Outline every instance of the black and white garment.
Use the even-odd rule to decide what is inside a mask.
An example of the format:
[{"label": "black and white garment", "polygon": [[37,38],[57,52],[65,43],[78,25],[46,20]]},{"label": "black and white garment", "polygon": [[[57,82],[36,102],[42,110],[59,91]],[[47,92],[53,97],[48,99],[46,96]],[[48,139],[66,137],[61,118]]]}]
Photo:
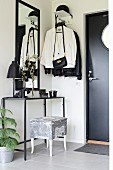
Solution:
[{"label": "black and white garment", "polygon": [[[66,57],[68,64],[67,66],[61,69],[54,69],[52,64],[54,48],[55,36],[55,28],[50,29],[52,30],[47,31],[44,44],[43,51],[42,50],[41,64],[44,65],[45,70],[45,74],[52,74],[55,76],[62,76],[69,77],[76,76],[77,78],[77,79],[81,80],[82,76],[81,69],[81,56],[80,43],[79,38],[77,33],[71,29],[64,26],[63,25],[64,30],[64,34]],[[57,59],[63,57],[64,53],[63,45],[62,34],[61,33],[57,33],[57,39],[55,49],[55,58]],[[57,29],[57,32],[60,32],[61,30],[61,28],[59,26]]]},{"label": "black and white garment", "polygon": [[[53,68],[53,62],[52,64],[53,59],[54,47],[54,42],[55,44],[55,51],[54,60],[57,59],[58,59],[64,56],[63,38],[63,34],[61,33],[62,28],[63,27],[58,27],[57,30],[57,32],[61,32],[59,33],[57,33],[56,38],[56,44],[55,41],[55,35],[56,29],[54,28],[53,28],[48,31],[47,31],[46,35],[43,49],[41,59],[41,64],[45,66],[45,68]],[[73,68],[75,66],[76,56],[77,48],[74,34],[73,30],[64,26],[63,25],[64,33],[65,49],[65,54],[67,61],[67,66],[64,68]]]}]

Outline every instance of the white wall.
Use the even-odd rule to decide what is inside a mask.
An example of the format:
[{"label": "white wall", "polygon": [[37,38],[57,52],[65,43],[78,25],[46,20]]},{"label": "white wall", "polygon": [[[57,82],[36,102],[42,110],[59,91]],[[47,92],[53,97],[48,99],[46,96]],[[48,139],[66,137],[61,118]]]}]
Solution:
[{"label": "white wall", "polygon": [[[70,1],[64,0],[53,0],[52,7],[54,13],[58,5],[63,5],[63,4],[68,6],[73,16],[72,25],[69,25],[69,27],[76,31],[78,33],[80,40],[82,56],[82,71],[83,77],[81,81],[75,79],[77,78],[71,78],[53,77],[52,82],[52,88],[58,90],[60,95],[65,96],[66,98],[66,115],[68,118],[68,141],[70,141],[84,143],[86,138],[86,102],[85,97],[86,99],[85,74],[85,67],[86,69],[85,62],[85,14],[91,13],[99,11],[103,11],[108,9],[108,0],[99,1],[97,0],[84,0],[86,1],[80,0],[79,1],[73,0],[68,0]],[[61,111],[57,109],[59,114],[60,112]],[[53,18],[53,25],[54,23],[54,16]],[[54,107],[53,110],[55,110]]]},{"label": "white wall", "polygon": [[[1,20],[0,29],[0,78],[0,98],[7,96],[12,96],[12,90],[13,88],[12,83],[12,79],[6,79],[8,68],[12,60],[14,60],[15,54],[15,10],[16,5],[14,0],[0,0],[0,22]],[[44,1],[40,0],[36,1],[37,0],[26,0],[26,2],[40,9],[41,13],[41,37],[40,35],[41,41],[41,50],[44,41],[44,37],[47,30],[51,28],[52,18],[51,14],[52,12],[52,5],[50,1],[48,0]],[[8,101],[6,102],[6,106],[9,110],[10,108],[14,114],[14,116],[16,119],[18,126],[17,125],[17,130],[21,135],[21,140],[23,140],[23,108],[23,102],[21,101]],[[31,101],[27,103],[27,123],[28,123],[31,118],[39,116],[43,116],[43,101]],[[51,80],[51,76],[45,76],[45,75],[42,68],[41,69],[41,88],[51,89],[52,82]],[[27,133],[29,137],[29,133],[28,124],[27,125]],[[48,106],[49,110],[51,110],[50,105]]]},{"label": "white wall", "polygon": [[[11,60],[13,60],[15,52],[15,24],[14,26],[15,20],[15,4],[13,0],[8,1],[1,0],[0,3],[0,22],[1,20],[0,29],[0,56],[1,60],[0,65],[0,97],[12,94],[12,89],[10,88],[11,84],[11,81],[8,81],[6,78],[7,74],[7,70],[9,65],[11,62]],[[10,11],[10,13],[6,12],[9,11]]]}]

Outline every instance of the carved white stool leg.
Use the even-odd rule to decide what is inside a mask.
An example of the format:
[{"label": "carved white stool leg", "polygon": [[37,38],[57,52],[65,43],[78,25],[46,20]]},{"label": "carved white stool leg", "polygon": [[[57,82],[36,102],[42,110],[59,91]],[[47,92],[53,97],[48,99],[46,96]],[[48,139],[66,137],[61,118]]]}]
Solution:
[{"label": "carved white stool leg", "polygon": [[34,150],[34,138],[31,138],[31,154],[33,154]]},{"label": "carved white stool leg", "polygon": [[46,138],[47,148],[49,148],[49,140],[47,139]]},{"label": "carved white stool leg", "polygon": [[52,148],[53,140],[49,140],[50,151],[50,155],[52,158]]},{"label": "carved white stool leg", "polygon": [[64,148],[66,152],[66,135],[64,135]]}]

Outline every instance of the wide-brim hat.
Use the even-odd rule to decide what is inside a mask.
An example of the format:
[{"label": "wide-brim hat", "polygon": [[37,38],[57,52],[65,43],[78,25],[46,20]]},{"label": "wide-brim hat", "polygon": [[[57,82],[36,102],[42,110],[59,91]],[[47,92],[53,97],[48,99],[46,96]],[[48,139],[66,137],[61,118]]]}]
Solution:
[{"label": "wide-brim hat", "polygon": [[68,6],[64,5],[61,5],[56,8],[56,12],[55,13],[57,14],[62,11],[63,11],[68,14],[71,15],[72,18],[72,14],[71,14]]},{"label": "wide-brim hat", "polygon": [[34,22],[36,22],[39,15],[37,11],[32,11],[28,14],[28,18],[27,16],[26,18]]}]

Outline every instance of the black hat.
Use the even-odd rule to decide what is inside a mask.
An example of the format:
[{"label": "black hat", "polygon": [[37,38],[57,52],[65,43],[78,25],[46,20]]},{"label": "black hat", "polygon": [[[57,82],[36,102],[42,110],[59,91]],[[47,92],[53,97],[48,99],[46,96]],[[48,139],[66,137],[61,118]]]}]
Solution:
[{"label": "black hat", "polygon": [[64,5],[61,5],[57,7],[56,11],[61,11],[62,10],[68,13],[72,16],[72,15],[69,10],[68,6]]},{"label": "black hat", "polygon": [[36,11],[31,11],[28,15],[27,19],[28,19],[32,22],[36,22],[38,17],[38,14],[40,14]]},{"label": "black hat", "polygon": [[31,11],[28,16],[29,17],[35,16],[38,17],[38,12],[36,11]]}]

